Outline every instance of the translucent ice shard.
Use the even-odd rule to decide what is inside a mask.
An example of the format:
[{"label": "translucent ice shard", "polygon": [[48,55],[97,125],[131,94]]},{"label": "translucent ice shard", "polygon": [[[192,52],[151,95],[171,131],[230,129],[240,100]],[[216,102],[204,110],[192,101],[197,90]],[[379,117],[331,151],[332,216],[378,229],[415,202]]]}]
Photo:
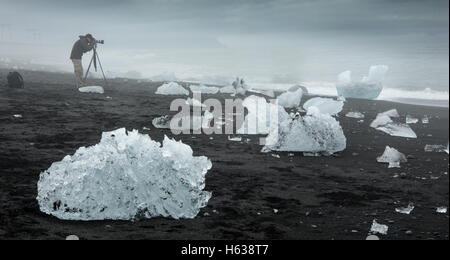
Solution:
[{"label": "translucent ice shard", "polygon": [[278,128],[272,130],[266,140],[266,145],[264,149],[274,151],[302,152],[311,153],[319,153],[329,155],[337,152],[342,151],[346,148],[346,138],[338,121],[329,115],[320,113],[316,107],[309,111],[312,113],[303,117],[289,118],[281,122]]},{"label": "translucent ice shard", "polygon": [[422,123],[425,124],[429,124],[429,120],[428,116],[426,116],[422,118]]},{"label": "translucent ice shard", "polygon": [[189,95],[189,91],[177,83],[175,82],[172,82],[164,84],[157,89],[156,94],[163,95]]},{"label": "translucent ice shard", "polygon": [[103,87],[99,86],[87,86],[85,87],[79,88],[79,92],[86,93],[91,93],[104,94],[104,90]]},{"label": "translucent ice shard", "polygon": [[438,207],[436,210],[436,212],[442,214],[446,214],[448,210],[448,208],[446,207]]},{"label": "translucent ice shard", "polygon": [[41,173],[38,183],[38,194],[37,199],[42,212],[67,220],[80,220],[84,221],[109,219],[114,220],[130,220],[138,218],[169,217],[177,219],[184,218],[194,218],[207,203],[211,196],[209,192],[203,191],[205,184],[205,176],[213,164],[205,157],[195,157],[190,146],[165,137],[162,145],[154,141],[147,135],[140,134],[135,130],[129,133],[124,129],[119,129],[115,131],[103,133],[100,143],[90,147],[80,147],[73,156],[66,156],[62,161],[54,163],[49,169]]},{"label": "translucent ice shard", "polygon": [[378,114],[376,118],[371,124],[370,126],[377,129],[377,130],[382,131],[392,136],[411,138],[417,138],[417,136],[408,124],[401,123],[397,123],[392,120],[393,117],[398,117],[400,116],[396,108],[388,111]]},{"label": "translucent ice shard", "polygon": [[300,106],[300,104],[303,94],[303,90],[299,87],[294,87],[292,88],[291,88],[287,91],[279,96],[278,97],[278,104],[286,108],[295,108]]},{"label": "translucent ice shard", "polygon": [[415,208],[414,204],[412,203],[408,203],[410,204],[406,207],[403,207],[397,208],[394,210],[398,213],[409,215]]},{"label": "translucent ice shard", "polygon": [[424,149],[426,153],[427,152],[435,152],[440,153],[447,152],[447,147],[446,147],[443,145],[426,145]]},{"label": "translucent ice shard", "polygon": [[417,138],[417,136],[413,130],[412,130],[408,124],[398,123],[388,123],[388,124],[375,128],[392,136],[402,137],[409,138]]},{"label": "translucent ice shard", "polygon": [[407,159],[405,155],[401,153],[397,150],[388,146],[386,146],[386,148],[382,156],[378,157],[377,160],[380,163],[387,163],[389,164],[388,168],[400,168],[400,163],[408,162],[407,161]]},{"label": "translucent ice shard", "polygon": [[346,117],[352,118],[361,119],[365,118],[364,114],[363,114],[359,112],[348,112],[346,115]]},{"label": "translucent ice shard", "polygon": [[337,101],[333,99],[329,98],[325,98],[318,97],[310,99],[304,103],[303,107],[307,112],[310,107],[316,107],[322,114],[335,115],[336,115],[342,111],[344,105],[344,101]]},{"label": "translucent ice shard", "polygon": [[368,77],[364,77],[361,82],[356,82],[352,80],[351,71],[346,71],[342,73],[338,76],[338,80],[336,86],[338,95],[347,98],[372,99],[376,99],[380,94],[383,89],[383,82],[386,74],[388,70],[388,67],[384,65],[380,65],[376,66],[371,66]]},{"label": "translucent ice shard", "polygon": [[170,123],[171,119],[168,115],[164,115],[166,116],[163,116],[156,118],[153,119],[152,123],[155,128],[166,129],[170,129]]},{"label": "translucent ice shard", "polygon": [[389,229],[387,225],[383,225],[376,222],[378,221],[374,220],[373,221],[370,232],[375,234],[378,233],[383,235],[387,235]]}]

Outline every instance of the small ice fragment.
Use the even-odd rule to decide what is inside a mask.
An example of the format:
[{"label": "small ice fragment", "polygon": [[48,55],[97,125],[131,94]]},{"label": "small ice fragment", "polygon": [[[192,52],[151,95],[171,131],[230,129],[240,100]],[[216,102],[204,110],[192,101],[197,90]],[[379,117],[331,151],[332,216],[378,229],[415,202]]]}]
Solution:
[{"label": "small ice fragment", "polygon": [[409,215],[414,209],[416,207],[411,203],[406,207],[397,208],[394,210],[398,213]]},{"label": "small ice fragment", "polygon": [[168,115],[164,115],[166,116],[163,116],[153,119],[152,123],[154,127],[161,129],[170,129],[170,125],[171,119]]},{"label": "small ice fragment", "polygon": [[276,215],[279,211],[278,209],[273,209],[273,211]]},{"label": "small ice fragment", "polygon": [[189,96],[189,91],[177,83],[175,82],[171,82],[162,85],[157,89],[156,94],[161,95],[185,95]]},{"label": "small ice fragment", "polygon": [[70,241],[78,241],[79,239],[79,237],[75,235],[71,235],[67,236],[65,240]]},{"label": "small ice fragment", "polygon": [[448,142],[447,148],[445,150],[446,153],[449,154],[449,144]]},{"label": "small ice fragment", "polygon": [[423,119],[422,117],[422,123],[425,124],[429,124],[429,119],[426,115]]},{"label": "small ice fragment", "polygon": [[375,235],[370,235],[365,239],[368,241],[377,241],[381,239],[377,236]]},{"label": "small ice fragment", "polygon": [[339,114],[342,110],[344,105],[344,101],[337,101],[330,98],[326,98],[316,97],[317,98],[308,99],[310,100],[306,101],[303,107],[308,113],[309,114],[310,109],[313,107],[317,108],[321,114],[335,115]]},{"label": "small ice fragment", "polygon": [[87,86],[85,87],[79,88],[79,92],[86,93],[91,93],[104,94],[104,90],[103,87],[99,86]]},{"label": "small ice fragment", "polygon": [[22,115],[18,114],[13,115],[14,118],[22,118]]},{"label": "small ice fragment", "polygon": [[446,147],[443,145],[429,145],[427,144],[424,149],[426,153],[427,152],[433,152],[440,153],[447,152],[447,147]]},{"label": "small ice fragment", "polygon": [[397,150],[388,146],[386,146],[386,148],[382,156],[378,157],[377,160],[380,163],[389,163],[389,164],[388,168],[400,168],[400,163],[408,162],[407,161],[407,159],[405,155],[401,153]]},{"label": "small ice fragment", "polygon": [[364,114],[363,114],[359,112],[348,112],[346,115],[346,117],[352,118],[361,119],[365,117]]},{"label": "small ice fragment", "polygon": [[147,127],[143,127],[143,130],[145,130],[149,131],[151,129]]},{"label": "small ice fragment", "polygon": [[230,141],[237,142],[241,142],[242,141],[242,137],[233,137],[233,138],[229,136],[228,139]]},{"label": "small ice fragment", "polygon": [[436,212],[442,214],[446,214],[448,210],[448,208],[446,207],[438,207],[436,210]]},{"label": "small ice fragment", "polygon": [[407,115],[406,118],[406,124],[414,124],[418,123],[419,119],[413,117],[409,115]]},{"label": "small ice fragment", "polygon": [[279,158],[281,157],[279,155],[275,154],[271,154],[272,157],[280,159]]},{"label": "small ice fragment", "polygon": [[389,229],[387,225],[383,225],[376,222],[378,221],[374,220],[373,221],[370,232],[374,233],[374,234],[378,233],[383,235],[387,235]]},{"label": "small ice fragment", "polygon": [[392,123],[394,122],[375,128],[378,130],[386,133],[392,136],[410,138],[417,138],[417,137],[416,133],[412,130],[408,124],[398,123]]}]

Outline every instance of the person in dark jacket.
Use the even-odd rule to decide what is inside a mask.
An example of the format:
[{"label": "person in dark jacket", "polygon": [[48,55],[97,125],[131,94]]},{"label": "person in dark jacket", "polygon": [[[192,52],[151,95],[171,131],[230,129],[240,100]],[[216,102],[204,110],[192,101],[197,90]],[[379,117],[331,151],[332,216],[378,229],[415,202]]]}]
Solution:
[{"label": "person in dark jacket", "polygon": [[79,36],[80,39],[76,41],[72,49],[70,59],[72,60],[74,67],[74,71],[76,80],[76,84],[77,88],[80,88],[84,86],[83,73],[82,58],[83,54],[92,50],[95,44],[95,40],[91,34],[88,34],[84,36]]}]

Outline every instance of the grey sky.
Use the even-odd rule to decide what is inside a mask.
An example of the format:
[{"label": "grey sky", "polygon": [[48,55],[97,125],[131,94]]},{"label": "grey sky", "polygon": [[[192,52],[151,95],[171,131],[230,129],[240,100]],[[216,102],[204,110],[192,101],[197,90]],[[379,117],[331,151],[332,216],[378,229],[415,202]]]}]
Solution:
[{"label": "grey sky", "polygon": [[[402,67],[408,64],[407,55],[428,52],[427,56],[416,57],[428,60],[435,65],[427,66],[441,76],[442,85],[448,89],[448,74],[441,75],[447,67],[442,64],[448,63],[449,0],[225,0],[80,0],[76,1],[46,0],[0,0],[0,24],[10,24],[13,32],[11,37],[3,36],[3,41],[38,43],[52,46],[71,45],[77,35],[89,32],[106,41],[105,50],[151,50],[157,58],[184,65],[196,57],[204,65],[230,70],[231,62],[224,59],[231,57],[240,61],[235,73],[266,73],[280,68],[274,74],[308,74],[306,78],[323,77],[331,81],[340,70],[352,69],[351,65],[360,66],[362,72],[368,70],[367,63],[379,60],[368,56],[367,51],[390,58],[379,62],[395,60],[394,66]],[[323,60],[326,65],[320,64],[325,73],[307,72],[306,64],[313,64]],[[354,60],[341,67],[334,66],[350,56]],[[249,60],[270,65],[262,69],[261,64],[252,65]],[[357,56],[368,62],[356,62]],[[254,66],[253,71],[247,70],[248,66]],[[405,71],[399,81],[407,76]]]}]

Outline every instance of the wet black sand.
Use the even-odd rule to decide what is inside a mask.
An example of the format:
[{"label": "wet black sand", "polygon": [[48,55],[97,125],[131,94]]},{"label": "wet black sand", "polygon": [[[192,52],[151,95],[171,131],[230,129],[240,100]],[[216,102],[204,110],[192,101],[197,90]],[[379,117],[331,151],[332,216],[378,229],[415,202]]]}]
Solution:
[{"label": "wet black sand", "polygon": [[[281,152],[280,159],[261,153],[257,136],[250,136],[250,144],[229,142],[227,135],[215,135],[213,141],[207,135],[196,136],[184,135],[175,137],[192,146],[195,154],[208,156],[213,161],[213,169],[207,174],[206,189],[214,194],[206,208],[193,220],[152,219],[134,222],[116,221],[80,222],[59,220],[40,212],[36,199],[37,193],[36,185],[40,172],[68,154],[72,154],[80,147],[98,143],[102,132],[124,127],[150,134],[153,139],[161,141],[164,135],[173,136],[170,131],[154,129],[150,121],[155,117],[169,113],[169,104],[173,97],[154,95],[155,89],[162,83],[148,83],[122,79],[111,80],[104,95],[78,93],[72,85],[72,75],[29,71],[23,73],[27,83],[24,90],[12,90],[0,86],[0,239],[64,239],[67,235],[75,234],[84,239],[365,239],[374,219],[389,226],[389,233],[381,239],[448,239],[449,229],[448,214],[436,214],[436,207],[449,205],[448,155],[444,153],[424,153],[425,144],[447,144],[449,137],[449,109],[443,108],[416,106],[377,101],[348,100],[339,118],[348,140],[348,149],[335,157],[310,158],[297,154],[293,157]],[[430,116],[430,123],[411,125],[419,139],[392,137],[368,127],[376,114],[396,107],[404,120],[407,113],[417,117]],[[387,165],[376,163],[376,157],[382,154],[387,144],[411,157],[400,169],[388,169]],[[367,117],[363,124],[344,116],[347,111],[363,111]],[[417,207],[410,216],[394,212],[396,207],[405,206],[411,201]],[[4,84],[6,70],[0,70],[0,85]],[[13,118],[14,114],[21,114],[23,118]],[[392,178],[396,174],[402,174],[401,178]]]}]

